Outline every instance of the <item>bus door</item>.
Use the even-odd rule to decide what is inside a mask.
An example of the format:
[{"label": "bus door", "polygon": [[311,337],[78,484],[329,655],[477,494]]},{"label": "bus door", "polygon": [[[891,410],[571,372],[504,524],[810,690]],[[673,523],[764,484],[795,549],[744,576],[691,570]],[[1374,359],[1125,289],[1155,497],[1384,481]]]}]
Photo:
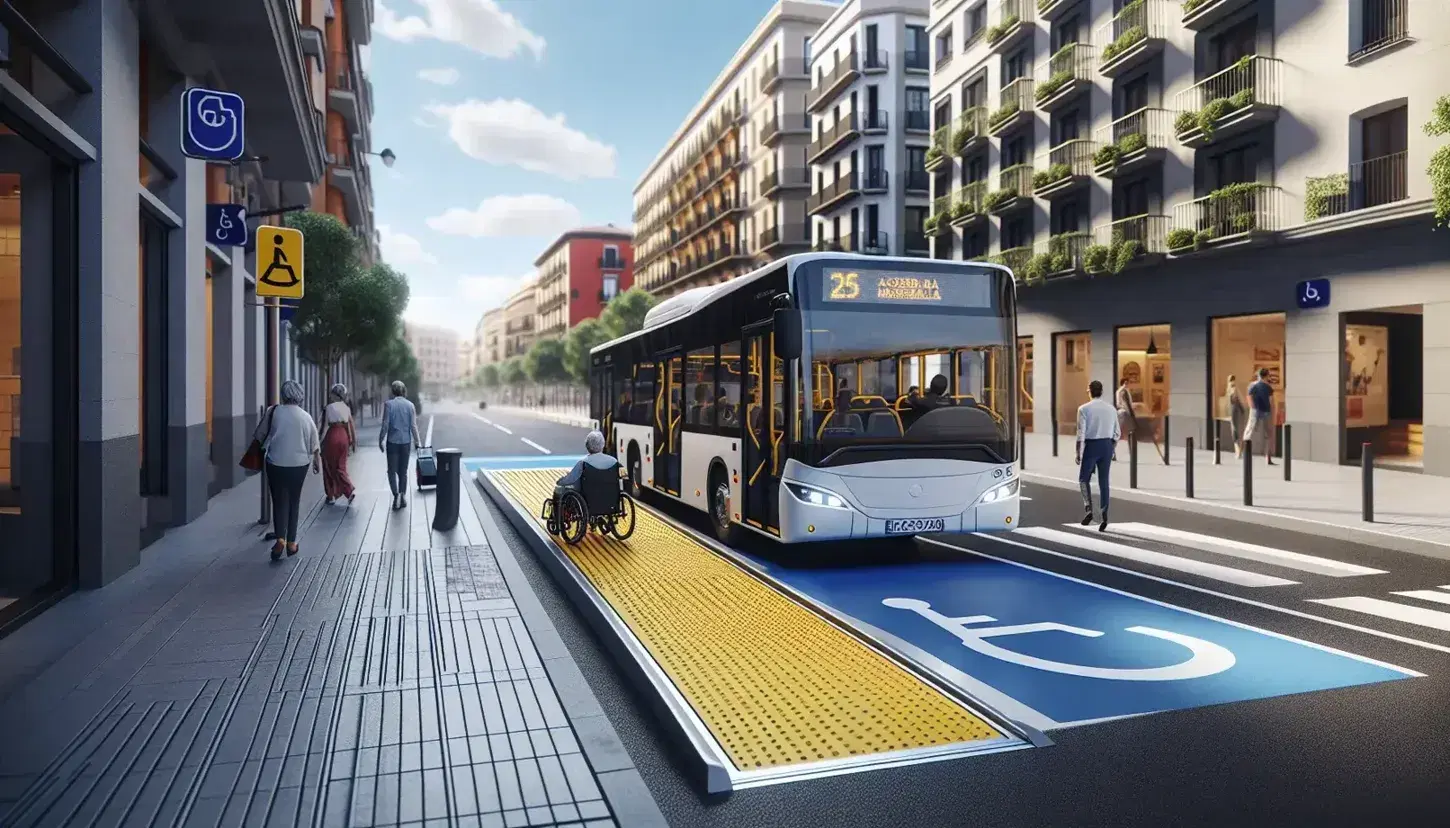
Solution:
[{"label": "bus door", "polygon": [[678,496],[680,490],[683,375],[682,356],[677,352],[672,355],[662,355],[658,357],[654,424],[654,486],[670,494]]},{"label": "bus door", "polygon": [[591,396],[595,401],[592,407],[595,409],[594,417],[598,420],[600,429],[605,438],[606,446],[605,451],[613,456],[618,457],[614,429],[617,403],[613,395],[613,365],[605,365],[595,371]]},{"label": "bus door", "polygon": [[782,361],[774,357],[770,327],[767,323],[744,329],[743,338],[745,351],[746,413],[743,445],[745,462],[743,519],[754,527],[779,534],[779,490],[784,461],[784,373]]}]

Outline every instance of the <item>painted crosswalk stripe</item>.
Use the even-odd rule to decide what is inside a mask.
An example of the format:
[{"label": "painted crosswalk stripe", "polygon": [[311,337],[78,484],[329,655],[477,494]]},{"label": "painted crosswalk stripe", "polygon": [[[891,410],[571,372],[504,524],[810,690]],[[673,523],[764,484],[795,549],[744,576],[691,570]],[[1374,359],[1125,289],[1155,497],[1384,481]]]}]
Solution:
[{"label": "painted crosswalk stripe", "polygon": [[1442,604],[1450,605],[1450,592],[1433,590],[1410,590],[1393,592],[1394,595],[1430,602]]},{"label": "painted crosswalk stripe", "polygon": [[1450,613],[1428,609],[1366,596],[1352,596],[1348,597],[1323,599],[1310,599],[1314,603],[1367,614],[1429,628],[1450,632]]},{"label": "painted crosswalk stripe", "polygon": [[524,437],[521,438],[522,442],[539,451],[545,454],[551,454],[552,452],[548,449],[529,439],[529,438]]},{"label": "painted crosswalk stripe", "polygon": [[1027,527],[1016,530],[1015,534],[1076,547],[1101,554],[1183,572],[1245,587],[1271,587],[1292,585],[1297,582],[1281,578],[1166,554],[1118,543],[1094,536],[1044,527]]},{"label": "painted crosswalk stripe", "polygon": [[1119,534],[1146,540],[1157,540],[1203,551],[1280,566],[1285,568],[1332,577],[1349,577],[1385,574],[1382,570],[1265,546],[1149,524],[1129,522],[1109,525],[1108,534]]}]

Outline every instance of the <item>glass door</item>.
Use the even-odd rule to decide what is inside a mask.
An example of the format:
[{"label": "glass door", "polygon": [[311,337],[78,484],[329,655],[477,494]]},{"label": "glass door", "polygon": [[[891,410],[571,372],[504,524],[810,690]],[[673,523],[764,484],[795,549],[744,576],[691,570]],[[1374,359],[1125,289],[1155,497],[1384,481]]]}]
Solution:
[{"label": "glass door", "polygon": [[779,534],[779,489],[784,460],[784,363],[773,355],[773,340],[768,323],[747,328],[744,332],[747,368],[747,435],[744,442],[745,470],[743,509],[745,521],[754,527]]},{"label": "glass door", "polygon": [[677,353],[672,356],[662,356],[657,364],[658,378],[656,389],[654,427],[654,487],[673,495],[679,495],[682,419],[681,399],[683,375],[682,357]]}]

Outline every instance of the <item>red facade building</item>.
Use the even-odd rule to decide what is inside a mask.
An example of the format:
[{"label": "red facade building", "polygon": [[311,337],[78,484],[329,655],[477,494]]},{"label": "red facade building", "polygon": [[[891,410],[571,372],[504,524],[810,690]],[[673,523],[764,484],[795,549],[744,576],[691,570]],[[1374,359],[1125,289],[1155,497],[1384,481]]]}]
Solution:
[{"label": "red facade building", "polygon": [[632,286],[634,261],[631,232],[610,225],[599,227],[585,227],[567,231],[554,241],[535,262],[538,275],[536,293],[538,334],[543,337],[560,335],[583,320],[598,317],[609,300]]}]

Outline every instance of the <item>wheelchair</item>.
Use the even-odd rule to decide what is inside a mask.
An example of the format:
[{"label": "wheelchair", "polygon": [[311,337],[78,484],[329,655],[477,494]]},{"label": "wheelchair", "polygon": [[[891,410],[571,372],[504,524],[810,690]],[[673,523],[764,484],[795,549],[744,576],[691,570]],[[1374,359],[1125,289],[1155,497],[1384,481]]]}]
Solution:
[{"label": "wheelchair", "polygon": [[590,528],[600,535],[612,535],[619,540],[627,540],[633,533],[635,526],[635,501],[621,489],[620,467],[600,469],[585,465],[579,491],[567,491],[557,498],[551,496],[544,501],[541,511],[548,533],[572,545],[580,543]]}]

